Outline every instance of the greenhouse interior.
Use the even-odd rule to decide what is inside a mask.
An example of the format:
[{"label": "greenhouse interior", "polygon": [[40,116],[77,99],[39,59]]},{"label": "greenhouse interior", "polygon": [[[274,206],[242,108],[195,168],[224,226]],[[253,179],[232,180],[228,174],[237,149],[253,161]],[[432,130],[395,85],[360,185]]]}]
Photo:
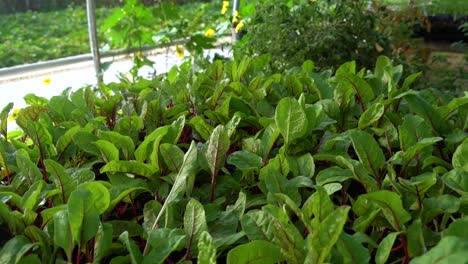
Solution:
[{"label": "greenhouse interior", "polygon": [[96,263],[128,264],[173,263],[230,264],[401,263],[405,264],[468,263],[468,131],[468,0],[0,0],[0,264]]}]

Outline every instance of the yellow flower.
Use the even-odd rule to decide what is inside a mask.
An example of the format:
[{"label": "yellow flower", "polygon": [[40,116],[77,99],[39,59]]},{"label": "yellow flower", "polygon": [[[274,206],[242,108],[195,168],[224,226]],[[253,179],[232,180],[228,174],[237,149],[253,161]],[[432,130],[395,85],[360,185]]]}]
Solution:
[{"label": "yellow flower", "polygon": [[20,111],[20,109],[14,109],[10,116],[8,117],[8,121],[10,122],[14,122],[16,119]]},{"label": "yellow flower", "polygon": [[235,23],[239,21],[239,12],[236,10],[233,17],[232,22],[233,23]]},{"label": "yellow flower", "polygon": [[42,82],[43,85],[46,86],[50,85],[51,83],[51,78],[47,77],[49,78],[45,78]]},{"label": "yellow flower", "polygon": [[205,31],[205,36],[209,38],[212,38],[215,34],[215,30],[214,30],[210,28],[211,29],[209,29]]},{"label": "yellow flower", "polygon": [[224,14],[226,13],[229,6],[229,1],[223,1],[223,5],[222,7],[221,14],[225,15]]},{"label": "yellow flower", "polygon": [[138,51],[136,55],[136,56],[140,61],[141,59],[142,61],[143,55],[141,51]]},{"label": "yellow flower", "polygon": [[176,45],[176,57],[181,58],[182,58],[186,55],[185,54],[183,47]]},{"label": "yellow flower", "polygon": [[239,32],[242,28],[244,26],[244,22],[242,19],[237,25],[235,28],[235,32],[238,33],[239,33]]}]

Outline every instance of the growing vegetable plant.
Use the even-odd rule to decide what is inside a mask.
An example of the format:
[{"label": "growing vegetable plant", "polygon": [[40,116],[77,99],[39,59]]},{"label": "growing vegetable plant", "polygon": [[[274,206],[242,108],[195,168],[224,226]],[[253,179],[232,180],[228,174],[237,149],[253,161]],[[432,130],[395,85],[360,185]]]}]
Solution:
[{"label": "growing vegetable plant", "polygon": [[336,72],[315,70],[311,61],[283,72],[269,73],[269,54],[227,62],[216,61],[194,74],[189,61],[152,80],[139,79],[136,83],[125,82],[65,91],[49,100],[30,94],[25,97],[28,106],[20,110],[15,120],[21,131],[9,131],[7,119],[13,108],[11,103],[0,112],[0,185],[1,263],[189,263],[253,263],[439,263],[445,261],[463,263],[468,250],[466,203],[468,168],[468,97],[439,98],[409,89],[417,74],[401,80],[402,67],[394,64],[386,57],[379,57],[373,71],[358,70],[355,62],[344,63]]}]

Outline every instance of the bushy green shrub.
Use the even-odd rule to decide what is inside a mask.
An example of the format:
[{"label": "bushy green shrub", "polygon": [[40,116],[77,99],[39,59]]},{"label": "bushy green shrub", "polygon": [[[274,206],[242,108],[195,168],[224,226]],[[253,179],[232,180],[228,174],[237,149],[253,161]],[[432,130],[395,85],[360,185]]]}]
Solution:
[{"label": "bushy green shrub", "polygon": [[382,54],[390,54],[389,44],[386,38],[376,30],[378,23],[377,17],[367,9],[367,1],[358,0],[308,1],[276,1],[261,1],[245,28],[247,32],[246,38],[239,44],[239,50],[248,54],[262,54],[267,53],[272,54],[273,69],[282,69],[299,65],[306,59],[312,59],[318,67],[331,66],[336,67],[344,62],[351,60],[356,60],[359,66],[372,67],[378,56]]}]

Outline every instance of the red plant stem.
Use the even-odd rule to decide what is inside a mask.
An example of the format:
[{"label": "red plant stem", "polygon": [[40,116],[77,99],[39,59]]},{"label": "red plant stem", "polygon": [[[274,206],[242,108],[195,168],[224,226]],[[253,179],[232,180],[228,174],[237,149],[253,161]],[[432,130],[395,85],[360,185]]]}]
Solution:
[{"label": "red plant stem", "polygon": [[390,251],[395,252],[403,248],[403,244],[401,242],[401,244],[391,249],[393,250]]},{"label": "red plant stem", "polygon": [[80,252],[81,250],[80,245],[78,245],[78,249],[76,259],[76,264],[80,264],[81,262],[81,256]]},{"label": "red plant stem", "polygon": [[[44,161],[44,160],[41,156],[40,160],[40,164],[42,168],[43,178],[45,182],[48,182],[47,172],[46,167]],[[64,201],[65,203],[65,200]]]},{"label": "red plant stem", "polygon": [[216,169],[215,167],[215,171],[212,176],[211,187],[210,201],[213,202],[215,197],[215,190],[217,174]]}]

